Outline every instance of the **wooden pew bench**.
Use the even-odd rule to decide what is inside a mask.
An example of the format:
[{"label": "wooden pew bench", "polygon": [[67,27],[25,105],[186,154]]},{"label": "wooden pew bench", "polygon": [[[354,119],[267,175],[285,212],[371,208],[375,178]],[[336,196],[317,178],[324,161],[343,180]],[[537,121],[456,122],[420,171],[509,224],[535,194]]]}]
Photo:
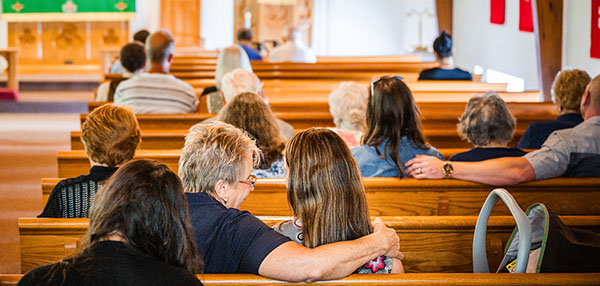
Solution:
[{"label": "wooden pew bench", "polygon": [[[329,286],[350,285],[382,285],[441,286],[471,286],[488,285],[535,286],[562,285],[567,286],[586,285],[597,285],[600,278],[600,273],[561,273],[521,274],[495,273],[480,274],[464,273],[408,273],[406,274],[354,274],[339,280],[321,281],[317,283],[288,283],[250,274],[198,274],[197,278],[206,286],[233,286],[256,285],[296,285],[300,286],[313,285]],[[0,286],[16,285],[23,275],[7,274],[0,274]]]},{"label": "wooden pew bench", "polygon": [[[88,173],[91,167],[88,159],[85,154],[84,150],[75,150],[71,151],[57,151],[58,171],[58,177],[73,177]],[[160,161],[166,165],[177,174],[179,158],[181,153],[181,149],[169,149],[167,150],[137,150],[134,159],[152,159]],[[464,148],[451,148],[447,149],[438,149],[446,159],[455,154],[469,150]]]},{"label": "wooden pew bench", "polygon": [[[435,272],[457,273],[472,272],[472,252],[473,234],[477,216],[423,217],[407,217],[381,217],[387,226],[395,229],[401,240],[401,250],[405,256],[403,263],[406,273]],[[58,261],[75,251],[80,244],[81,239],[87,230],[89,219],[57,219],[19,218],[19,230],[21,245],[21,267],[23,274],[38,266]],[[500,263],[506,243],[515,226],[514,219],[509,216],[492,216],[489,221],[487,233],[488,248],[487,250],[489,266],[493,269]],[[569,226],[596,231],[600,231],[600,216],[562,216],[563,221]],[[270,226],[290,217],[258,217]]]},{"label": "wooden pew bench", "polygon": [[[420,109],[422,118],[422,123],[424,130],[438,130],[442,129],[449,130],[456,130],[456,126],[458,119],[464,111],[465,103],[457,102],[422,102],[418,104]],[[215,114],[201,113],[192,113],[188,114],[136,114],[141,130],[187,130],[192,126],[209,118],[216,116]],[[520,102],[511,102],[506,104],[517,119],[516,130],[524,130],[532,123],[538,121],[550,121],[556,119],[557,113],[554,105],[550,103]],[[292,111],[286,112],[274,112],[275,116],[289,123],[296,129],[304,129],[312,127],[330,127],[334,126],[333,119],[327,108],[327,111],[318,111],[305,113]],[[87,114],[80,114],[80,120],[82,124],[85,120]]]},{"label": "wooden pew bench", "polygon": [[[420,180],[409,178],[404,179],[392,178],[363,178],[369,210],[372,216],[447,216],[478,215],[481,207],[490,192],[494,187],[482,184],[452,179],[444,180]],[[542,202],[552,209],[555,213],[563,215],[600,215],[600,206],[596,203],[600,193],[600,178],[557,178],[526,183],[505,187],[515,198],[523,210],[537,202]],[[240,208],[256,215],[281,215],[288,216],[292,213],[287,201],[287,191],[284,179],[258,179],[257,185]],[[42,180],[42,200],[44,206],[53,188],[62,179],[48,178]],[[502,204],[498,204],[494,210],[493,215],[510,215],[509,210]]]},{"label": "wooden pew bench", "polygon": [[[155,130],[144,130],[141,134],[142,142],[138,145],[138,149],[152,150],[163,149],[182,149],[185,141],[185,135],[189,132],[186,130],[165,130],[161,131]],[[472,144],[465,140],[461,139],[456,130],[433,130],[425,129],[424,134],[430,145],[440,149],[455,148],[473,148]],[[84,146],[81,140],[81,131],[72,131],[70,134],[71,150],[84,150]],[[525,130],[517,130],[508,146],[513,148],[518,143]],[[296,129],[296,133],[303,131],[300,129]]]}]

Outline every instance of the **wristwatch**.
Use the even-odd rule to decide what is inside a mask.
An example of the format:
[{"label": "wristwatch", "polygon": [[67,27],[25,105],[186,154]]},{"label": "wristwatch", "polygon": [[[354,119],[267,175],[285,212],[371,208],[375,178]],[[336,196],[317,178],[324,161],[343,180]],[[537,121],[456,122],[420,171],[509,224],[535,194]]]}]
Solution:
[{"label": "wristwatch", "polygon": [[452,163],[448,161],[446,161],[443,163],[443,167],[444,177],[446,178],[450,178],[454,170],[453,167]]}]

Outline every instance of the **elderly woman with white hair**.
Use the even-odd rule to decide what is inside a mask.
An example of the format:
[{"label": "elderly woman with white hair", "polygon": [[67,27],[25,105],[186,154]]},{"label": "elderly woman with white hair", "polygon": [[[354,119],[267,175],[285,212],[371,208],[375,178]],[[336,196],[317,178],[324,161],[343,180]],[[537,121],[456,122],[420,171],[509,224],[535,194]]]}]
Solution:
[{"label": "elderly woman with white hair", "polygon": [[205,88],[201,96],[207,96],[207,106],[209,113],[216,114],[225,105],[222,95],[222,80],[225,75],[226,74],[236,69],[242,69],[251,72],[253,71],[247,54],[239,45],[235,45],[224,48],[218,55],[215,73],[215,84],[217,85]]},{"label": "elderly woman with white hair", "polygon": [[512,140],[516,124],[516,120],[504,102],[496,92],[489,92],[482,96],[471,98],[467,104],[465,111],[459,119],[460,122],[457,128],[461,137],[471,143],[476,147],[468,151],[456,154],[451,157],[449,161],[463,161],[472,162],[503,157],[521,157],[527,153],[517,148],[508,148],[507,145]]},{"label": "elderly woman with white hair", "polygon": [[364,87],[354,82],[342,82],[337,89],[331,92],[329,99],[330,112],[334,118],[335,128],[329,128],[340,136],[350,148],[355,147],[360,145],[360,141],[363,131],[366,126],[366,114],[368,98],[368,92]]}]

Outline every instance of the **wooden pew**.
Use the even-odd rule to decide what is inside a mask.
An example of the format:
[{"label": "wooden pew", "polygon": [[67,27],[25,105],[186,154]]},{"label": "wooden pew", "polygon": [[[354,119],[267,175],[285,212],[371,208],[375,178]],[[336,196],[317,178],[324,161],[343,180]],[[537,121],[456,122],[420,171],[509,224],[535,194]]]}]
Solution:
[{"label": "wooden pew", "polygon": [[[142,142],[138,145],[138,149],[150,150],[171,149],[182,149],[185,141],[185,135],[189,132],[186,130],[148,130],[141,133]],[[456,130],[449,130],[445,129],[437,130],[433,130],[425,129],[424,134],[430,145],[440,149],[457,148],[471,148],[474,146],[467,141],[460,138]],[[84,150],[84,146],[81,140],[81,131],[71,131],[70,136],[71,150]],[[525,130],[517,130],[508,146],[513,148],[518,143]],[[296,133],[303,131],[297,128]]]},{"label": "wooden pew", "polygon": [[[600,273],[558,273],[524,274],[492,273],[483,274],[463,273],[408,273],[406,274],[354,274],[338,280],[322,281],[315,283],[288,283],[250,274],[198,274],[197,278],[205,285],[209,286],[272,285],[296,285],[300,286],[311,285],[331,286],[348,285],[387,285],[400,286],[404,285],[421,286],[468,286],[491,285],[537,286],[558,285],[570,286],[581,285],[599,285]],[[11,285],[17,285],[23,274],[0,274],[0,285],[4,286]]]},{"label": "wooden pew", "polygon": [[[465,103],[459,102],[422,102],[418,104],[420,110],[422,119],[422,123],[424,130],[456,130],[456,126],[458,119],[464,111]],[[136,114],[141,130],[187,130],[193,125],[216,115],[204,113],[192,113],[190,114]],[[551,103],[525,102],[510,102],[506,104],[517,119],[517,123],[516,130],[520,130],[524,131],[531,123],[538,121],[550,121],[555,119],[557,115],[556,107]],[[275,116],[289,123],[296,129],[304,129],[317,126],[320,127],[330,127],[334,126],[333,119],[327,108],[327,111],[301,112],[288,111],[284,112],[274,112]],[[85,120],[87,114],[81,114],[80,119],[82,124]]]},{"label": "wooden pew", "polygon": [[[75,150],[71,151],[57,151],[58,171],[58,177],[73,177],[88,173],[91,167],[88,159],[85,154],[85,150]],[[160,161],[166,165],[177,174],[179,158],[181,153],[181,149],[169,149],[167,150],[137,150],[134,159],[152,159]],[[449,148],[447,149],[439,149],[444,158],[448,158],[455,154],[469,150],[464,148]]]},{"label": "wooden pew", "polygon": [[[473,233],[476,222],[478,216],[420,217],[406,217],[381,217],[387,226],[395,229],[401,240],[401,250],[405,256],[403,263],[406,273],[433,272],[442,272],[453,273],[472,272],[472,247]],[[25,273],[35,267],[55,262],[74,252],[80,244],[80,240],[87,230],[88,224],[88,219],[54,219],[20,218],[18,222],[21,245],[21,270]],[[507,216],[492,216],[489,221],[487,233],[488,249],[488,261],[493,270],[499,264],[503,254],[504,247],[515,226],[514,218]],[[587,229],[594,231],[600,231],[600,216],[562,216],[563,221],[569,226]],[[270,226],[289,218],[289,217],[258,217]]]},{"label": "wooden pew", "polygon": [[[478,215],[480,209],[489,193],[494,187],[482,184],[452,179],[446,180],[427,180],[388,178],[363,178],[368,203],[371,215],[390,216],[445,216]],[[544,203],[559,215],[600,215],[600,206],[596,203],[600,193],[600,178],[555,178],[546,180],[519,184],[506,187],[515,198],[520,206],[524,209],[536,202]],[[259,179],[255,188],[242,205],[241,209],[247,210],[256,215],[292,215],[291,210],[287,201],[287,191],[285,185],[285,179]],[[42,179],[42,196],[44,206],[51,191],[60,179],[52,178]],[[494,210],[493,215],[510,215],[509,210],[502,204],[498,204]]]}]

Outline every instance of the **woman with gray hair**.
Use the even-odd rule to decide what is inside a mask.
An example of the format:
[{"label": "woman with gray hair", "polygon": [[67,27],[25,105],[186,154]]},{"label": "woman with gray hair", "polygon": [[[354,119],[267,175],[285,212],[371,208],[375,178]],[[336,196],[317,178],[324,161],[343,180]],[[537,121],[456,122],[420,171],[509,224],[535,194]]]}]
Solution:
[{"label": "woman with gray hair", "polygon": [[336,127],[330,129],[338,134],[345,142],[349,148],[355,147],[360,145],[360,140],[363,132],[366,126],[366,114],[368,98],[368,92],[364,87],[354,82],[342,82],[337,89],[331,92],[329,99],[330,112],[333,116]]},{"label": "woman with gray hair", "polygon": [[476,147],[466,152],[456,154],[451,157],[449,161],[467,161],[471,162],[503,157],[520,157],[527,153],[517,148],[508,148],[507,144],[512,140],[516,124],[516,120],[509,110],[504,101],[494,92],[489,92],[482,96],[471,98],[467,104],[465,111],[459,119],[458,132],[463,139],[466,139]]},{"label": "woman with gray hair", "polygon": [[222,95],[222,87],[221,85],[224,75],[238,68],[251,72],[253,71],[247,54],[240,46],[235,45],[224,48],[218,55],[215,73],[215,86],[205,88],[203,91],[201,96],[208,96],[207,101],[207,106],[209,113],[216,114],[225,105]]}]

